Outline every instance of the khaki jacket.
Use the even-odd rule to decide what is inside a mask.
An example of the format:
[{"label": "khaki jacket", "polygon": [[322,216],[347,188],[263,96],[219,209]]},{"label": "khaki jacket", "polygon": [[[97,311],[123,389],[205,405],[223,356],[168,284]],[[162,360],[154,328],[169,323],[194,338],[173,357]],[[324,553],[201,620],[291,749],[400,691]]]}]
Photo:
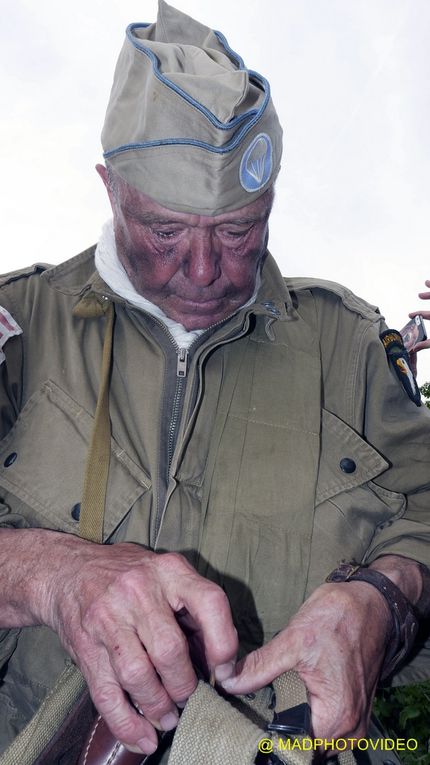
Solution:
[{"label": "khaki jacket", "polygon": [[[2,367],[0,468],[1,524],[9,526],[31,526],[79,534],[77,512],[98,392],[105,325],[103,306],[109,299],[115,303],[113,362],[110,390],[111,456],[104,534],[106,541],[134,540],[157,550],[180,550],[201,573],[222,585],[229,598],[244,652],[272,639],[341,559],[367,561],[390,552],[430,564],[430,411],[411,402],[390,368],[379,335],[386,325],[377,310],[337,284],[305,279],[283,280],[271,256],[267,256],[257,302],[206,333],[188,359],[186,377],[177,377],[178,352],[162,325],[113,294],[94,271],[93,248],[55,268],[35,267],[3,277],[0,300],[24,331],[7,342]],[[56,637],[45,627],[0,632],[0,667],[9,662],[0,691],[0,706],[10,710],[5,735],[13,736],[41,700],[65,661]],[[429,676],[428,654],[422,652],[409,666],[409,682]],[[86,319],[73,314],[74,306],[80,302],[101,308]],[[340,468],[343,457],[356,463],[353,472],[346,473]]]}]

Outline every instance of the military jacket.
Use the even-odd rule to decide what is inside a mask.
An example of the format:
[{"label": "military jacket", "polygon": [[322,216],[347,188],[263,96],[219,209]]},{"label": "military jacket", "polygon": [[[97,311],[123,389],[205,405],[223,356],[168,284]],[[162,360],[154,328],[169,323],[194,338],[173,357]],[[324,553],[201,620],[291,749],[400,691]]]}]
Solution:
[{"label": "military jacket", "polygon": [[[101,359],[106,326],[104,306],[113,301],[115,310],[109,402],[112,434],[104,533],[105,542],[135,541],[160,551],[175,550],[183,553],[201,574],[220,584],[228,595],[244,653],[271,639],[341,559],[367,561],[392,552],[430,565],[430,412],[411,401],[391,370],[379,335],[386,326],[377,310],[338,284],[308,279],[283,280],[270,254],[265,260],[257,301],[207,331],[187,353],[178,348],[163,325],[114,294],[94,270],[94,248],[57,267],[38,266],[3,277],[0,301],[23,329],[5,345],[6,362],[2,364],[0,471],[1,525],[48,528],[78,535],[83,477],[99,390]],[[0,662],[4,675],[0,693],[0,707],[10,709],[9,732],[18,729],[43,697],[65,660],[54,633],[43,627],[0,632]],[[409,666],[409,680],[425,679],[430,669],[423,651]],[[77,304],[96,307],[85,314],[74,309]]]}]

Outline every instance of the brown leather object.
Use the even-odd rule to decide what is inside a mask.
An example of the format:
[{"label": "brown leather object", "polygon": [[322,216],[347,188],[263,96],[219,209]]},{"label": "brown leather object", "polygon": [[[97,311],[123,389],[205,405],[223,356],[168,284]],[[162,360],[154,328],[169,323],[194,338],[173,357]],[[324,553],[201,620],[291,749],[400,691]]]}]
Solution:
[{"label": "brown leather object", "polygon": [[138,754],[129,751],[115,739],[105,722],[99,715],[93,725],[82,748],[81,755],[77,765],[142,765],[148,760],[149,755]]},{"label": "brown leather object", "polygon": [[33,765],[76,765],[80,753],[82,748],[82,742],[88,734],[88,731],[93,722],[96,711],[89,694],[87,688],[82,694],[71,711],[45,749],[39,756]]}]

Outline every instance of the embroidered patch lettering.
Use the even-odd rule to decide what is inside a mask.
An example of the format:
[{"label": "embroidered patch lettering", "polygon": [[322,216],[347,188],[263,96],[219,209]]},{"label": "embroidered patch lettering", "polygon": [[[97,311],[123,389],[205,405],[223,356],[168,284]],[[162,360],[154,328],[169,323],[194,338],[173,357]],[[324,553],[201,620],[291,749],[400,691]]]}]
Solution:
[{"label": "embroidered patch lettering", "polygon": [[417,406],[421,406],[421,397],[417,382],[410,367],[408,353],[404,345],[402,335],[396,330],[388,329],[379,336],[387,354],[388,359],[403,387],[409,397]]}]

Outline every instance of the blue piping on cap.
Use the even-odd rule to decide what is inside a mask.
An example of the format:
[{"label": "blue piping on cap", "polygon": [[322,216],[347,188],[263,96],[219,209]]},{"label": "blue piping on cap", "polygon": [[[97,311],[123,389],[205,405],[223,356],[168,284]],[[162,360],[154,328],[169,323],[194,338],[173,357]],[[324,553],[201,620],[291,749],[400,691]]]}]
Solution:
[{"label": "blue piping on cap", "polygon": [[235,127],[245,120],[255,111],[262,113],[265,109],[270,97],[270,86],[267,80],[256,72],[247,69],[241,57],[232,50],[228,44],[223,34],[219,32],[215,32],[216,36],[229,54],[234,57],[238,65],[240,71],[245,71],[262,86],[265,96],[261,105],[258,110],[251,110],[240,115],[226,123],[221,122],[212,112],[161,73],[159,59],[152,51],[143,44],[137,40],[133,33],[135,29],[146,28],[151,25],[147,23],[132,23],[127,27],[126,36],[135,49],[146,55],[152,62],[154,74],[161,82],[175,92],[190,104],[201,112],[213,125],[222,130],[229,130]]},{"label": "blue piping on cap", "polygon": [[107,159],[117,154],[132,150],[137,150],[161,146],[172,145],[189,145],[209,151],[218,154],[225,154],[235,149],[238,145],[259,120],[261,116],[260,110],[253,110],[247,114],[253,113],[255,115],[251,121],[237,132],[228,143],[221,147],[215,146],[195,139],[179,138],[170,138],[154,140],[140,143],[132,143],[120,146],[116,148],[103,153],[104,158]]},{"label": "blue piping on cap", "polygon": [[245,136],[252,129],[262,116],[270,100],[270,84],[263,76],[253,70],[247,69],[242,58],[230,48],[226,39],[221,32],[213,31],[227,52],[236,62],[240,71],[247,72],[250,80],[254,80],[263,90],[264,98],[259,108],[250,110],[234,118],[227,123],[222,122],[208,109],[161,73],[159,59],[152,51],[139,42],[133,34],[135,29],[146,28],[151,24],[138,22],[128,25],[126,35],[133,47],[145,55],[151,60],[154,73],[157,79],[196,109],[216,127],[221,130],[230,130],[242,124],[242,128],[224,145],[220,147],[190,138],[167,138],[135,143],[124,144],[104,152],[103,157],[107,159],[124,152],[169,145],[188,145],[218,154],[225,154],[235,149]]}]

